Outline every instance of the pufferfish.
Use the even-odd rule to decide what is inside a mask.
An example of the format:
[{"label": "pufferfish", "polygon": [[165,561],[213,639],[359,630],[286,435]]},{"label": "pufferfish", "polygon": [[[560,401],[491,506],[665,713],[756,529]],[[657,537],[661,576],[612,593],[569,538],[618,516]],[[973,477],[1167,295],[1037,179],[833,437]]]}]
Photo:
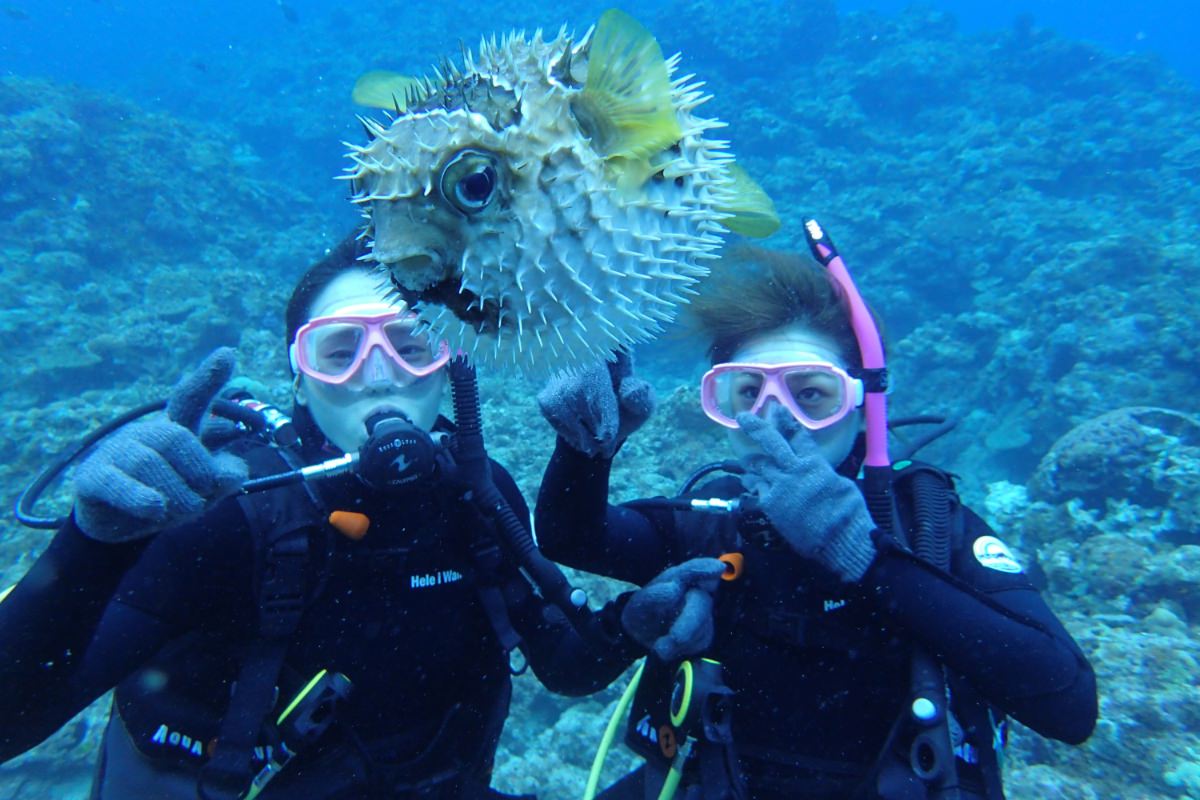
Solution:
[{"label": "pufferfish", "polygon": [[386,270],[392,286],[430,334],[484,364],[512,365],[531,377],[580,367],[658,334],[706,275],[727,230],[754,236],[767,236],[780,225],[770,200],[734,163],[726,142],[709,137],[722,123],[693,113],[708,97],[692,76],[675,77],[679,55],[666,60],[655,38],[629,15],[610,9],[579,42],[562,30],[552,40],[515,33],[481,42],[477,55],[464,50],[462,67],[445,62],[433,77],[418,80],[384,72],[367,73],[355,87],[355,101],[394,111],[385,122],[362,118],[370,140],[365,146],[350,145],[352,200],[364,208],[369,257]]}]

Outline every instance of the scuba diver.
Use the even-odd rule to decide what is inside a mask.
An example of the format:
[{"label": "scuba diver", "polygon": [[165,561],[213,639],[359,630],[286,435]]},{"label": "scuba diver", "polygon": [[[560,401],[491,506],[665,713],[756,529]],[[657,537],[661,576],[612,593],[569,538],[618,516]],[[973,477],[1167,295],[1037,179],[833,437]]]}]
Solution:
[{"label": "scuba diver", "polygon": [[709,344],[712,368],[700,380],[700,405],[708,418],[725,428],[737,459],[723,465],[729,473],[676,497],[608,505],[611,462],[623,441],[649,417],[646,384],[634,376],[627,357],[572,376],[555,376],[538,395],[543,413],[559,435],[536,505],[535,526],[545,555],[561,563],[644,586],[622,610],[624,629],[652,652],[623,703],[631,705],[625,740],[646,762],[600,795],[606,798],[668,797],[678,788],[690,798],[803,798],[814,800],[949,798],[998,800],[1004,796],[1000,770],[1008,716],[1045,736],[1078,745],[1090,736],[1098,714],[1093,668],[1007,548],[982,519],[960,502],[949,474],[928,464],[889,458],[885,398],[887,375],[878,330],[834,247],[815,220],[805,231],[816,260],[748,248],[726,256],[724,284],[713,278],[691,308]]},{"label": "scuba diver", "polygon": [[[218,350],[173,390],[163,416],[121,427],[101,441],[76,470],[74,507],[46,550],[0,605],[0,761],[35,746],[98,696],[117,687],[93,787],[93,800],[144,798],[502,798],[488,784],[510,697],[511,679],[527,663],[551,691],[582,695],[609,684],[641,649],[621,633],[616,605],[594,614],[531,544],[526,506],[509,474],[483,451],[474,373],[464,361],[430,342],[359,255],[359,240],[352,236],[302,276],[286,308],[287,341],[294,378],[294,413],[243,414],[263,404],[218,398],[234,367],[231,350]],[[437,413],[449,382],[457,426]],[[237,422],[211,414],[221,405]]]}]

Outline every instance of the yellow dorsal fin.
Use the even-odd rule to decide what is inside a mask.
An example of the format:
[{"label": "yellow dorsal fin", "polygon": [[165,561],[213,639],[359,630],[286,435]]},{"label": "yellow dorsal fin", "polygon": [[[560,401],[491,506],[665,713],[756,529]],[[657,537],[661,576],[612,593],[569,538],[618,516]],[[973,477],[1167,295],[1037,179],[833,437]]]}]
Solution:
[{"label": "yellow dorsal fin", "polygon": [[748,237],[765,238],[777,231],[781,224],[772,200],[758,184],[735,162],[728,167],[731,183],[728,188],[733,198],[729,204],[721,206],[718,210],[734,215],[721,221],[722,225],[732,232]]},{"label": "yellow dorsal fin", "polygon": [[682,135],[672,103],[669,72],[659,44],[643,26],[626,13],[611,8],[602,15],[592,36],[588,51],[587,77],[583,89],[575,102],[576,117],[598,152],[607,157],[640,158],[665,149],[679,140]]},{"label": "yellow dorsal fin", "polygon": [[394,72],[383,70],[374,70],[363,74],[356,81],[352,95],[353,101],[360,105],[392,111],[397,110],[404,112],[406,105],[406,97],[410,88],[416,89],[420,84],[417,79]]},{"label": "yellow dorsal fin", "polygon": [[630,199],[641,194],[644,185],[657,170],[647,158],[639,158],[612,157],[607,160],[606,165],[615,184],[624,197]]}]

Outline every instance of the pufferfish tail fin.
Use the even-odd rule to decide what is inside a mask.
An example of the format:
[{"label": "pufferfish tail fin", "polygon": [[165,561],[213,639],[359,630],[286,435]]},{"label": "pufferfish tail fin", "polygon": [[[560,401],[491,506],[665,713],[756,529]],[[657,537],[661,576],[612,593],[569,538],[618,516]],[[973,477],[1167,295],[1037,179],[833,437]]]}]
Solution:
[{"label": "pufferfish tail fin", "polygon": [[384,70],[374,70],[363,74],[356,81],[352,95],[353,101],[359,105],[403,113],[406,108],[407,98],[421,92],[421,82],[414,78],[397,73]]},{"label": "pufferfish tail fin", "polygon": [[610,159],[642,160],[675,144],[682,136],[672,99],[669,71],[660,46],[651,33],[629,15],[617,9],[610,9],[601,16],[589,42],[587,74],[584,87],[573,103],[576,119],[598,153]]},{"label": "pufferfish tail fin", "polygon": [[748,237],[759,238],[766,238],[778,230],[781,224],[772,200],[760,186],[737,163],[729,163],[728,168],[730,181],[726,189],[730,197],[730,202],[719,205],[718,210],[731,216],[721,220],[720,224],[732,232]]}]

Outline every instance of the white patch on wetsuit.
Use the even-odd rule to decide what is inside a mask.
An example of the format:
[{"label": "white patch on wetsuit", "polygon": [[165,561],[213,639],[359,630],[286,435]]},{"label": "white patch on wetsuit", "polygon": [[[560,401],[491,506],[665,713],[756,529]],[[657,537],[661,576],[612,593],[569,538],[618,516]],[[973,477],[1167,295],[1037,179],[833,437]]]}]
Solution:
[{"label": "white patch on wetsuit", "polygon": [[1007,546],[1000,540],[993,536],[983,536],[975,540],[973,547],[974,554],[979,563],[985,568],[1007,573],[1021,573],[1023,570]]}]

